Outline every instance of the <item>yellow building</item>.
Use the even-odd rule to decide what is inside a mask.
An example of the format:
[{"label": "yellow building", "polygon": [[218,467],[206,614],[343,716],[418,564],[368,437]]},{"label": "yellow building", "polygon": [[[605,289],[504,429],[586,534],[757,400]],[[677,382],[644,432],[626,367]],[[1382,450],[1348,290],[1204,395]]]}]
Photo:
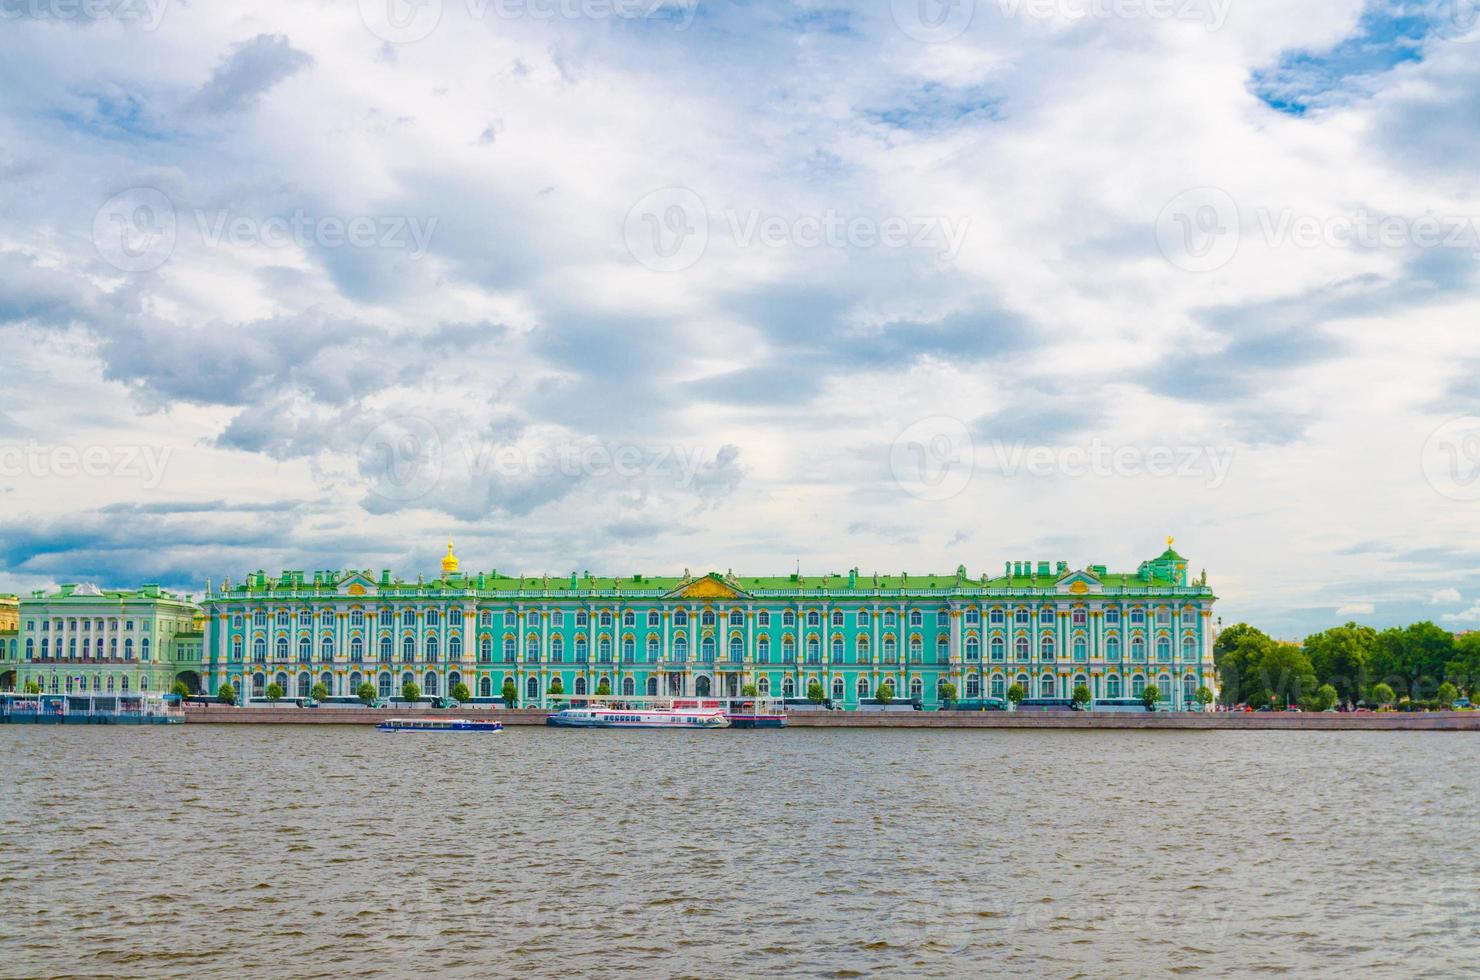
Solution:
[{"label": "yellow building", "polygon": [[16,595],[0,594],[0,632],[17,632],[19,624],[19,599]]}]

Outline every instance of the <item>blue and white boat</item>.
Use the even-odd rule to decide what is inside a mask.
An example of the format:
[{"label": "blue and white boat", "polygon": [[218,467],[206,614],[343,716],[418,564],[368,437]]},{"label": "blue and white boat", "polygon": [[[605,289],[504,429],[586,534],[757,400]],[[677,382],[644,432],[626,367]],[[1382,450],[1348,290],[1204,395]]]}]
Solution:
[{"label": "blue and white boat", "polygon": [[583,707],[567,707],[546,717],[546,725],[554,727],[595,728],[717,729],[730,727],[730,721],[719,707],[667,708],[630,708],[597,704]]},{"label": "blue and white boat", "polygon": [[378,731],[387,732],[502,732],[503,726],[501,722],[456,718],[390,718],[376,725]]}]

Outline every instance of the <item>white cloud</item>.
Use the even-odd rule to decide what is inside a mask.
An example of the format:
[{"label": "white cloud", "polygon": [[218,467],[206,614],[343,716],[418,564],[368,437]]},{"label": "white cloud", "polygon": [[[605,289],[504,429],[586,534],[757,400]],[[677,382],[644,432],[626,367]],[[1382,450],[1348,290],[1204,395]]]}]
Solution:
[{"label": "white cloud", "polygon": [[1336,610],[1336,616],[1362,616],[1373,615],[1376,606],[1372,603],[1361,602],[1348,604],[1340,607]]},{"label": "white cloud", "polygon": [[1461,596],[1458,590],[1452,587],[1447,587],[1433,592],[1429,600],[1430,604],[1449,604],[1461,602]]},{"label": "white cloud", "polygon": [[1463,625],[1480,625],[1480,602],[1478,602],[1466,610],[1455,613],[1445,614],[1440,618],[1445,621]]}]

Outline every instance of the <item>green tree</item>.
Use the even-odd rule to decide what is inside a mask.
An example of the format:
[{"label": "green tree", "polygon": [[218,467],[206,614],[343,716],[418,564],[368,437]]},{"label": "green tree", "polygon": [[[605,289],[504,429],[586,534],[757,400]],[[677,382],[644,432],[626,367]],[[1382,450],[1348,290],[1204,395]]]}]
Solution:
[{"label": "green tree", "polygon": [[1088,705],[1092,697],[1091,692],[1088,686],[1084,684],[1074,686],[1071,696],[1073,702],[1081,708]]},{"label": "green tree", "polygon": [[460,681],[452,688],[451,697],[460,704],[468,702],[471,698],[471,692],[466,683]]},{"label": "green tree", "polygon": [[219,686],[216,698],[219,703],[227,705],[232,705],[236,704],[237,698],[237,693],[234,687],[229,683],[224,683]]},{"label": "green tree", "polygon": [[378,693],[375,685],[367,681],[360,684],[356,691],[356,695],[361,702],[367,706],[373,705],[377,699]]},{"label": "green tree", "polygon": [[1445,677],[1467,696],[1475,698],[1480,691],[1480,631],[1468,633],[1454,638],[1454,653],[1452,659],[1445,665]]},{"label": "green tree", "polygon": [[1148,683],[1145,687],[1142,694],[1142,700],[1147,710],[1155,710],[1155,706],[1161,698],[1161,693],[1159,687],[1153,683]]},{"label": "green tree", "polygon": [[401,696],[403,701],[414,704],[419,701],[421,694],[420,686],[413,680],[409,680],[402,686]]},{"label": "green tree", "polygon": [[1455,685],[1446,681],[1439,685],[1436,696],[1441,708],[1447,710],[1452,708],[1455,700],[1458,698],[1458,691]]},{"label": "green tree", "polygon": [[880,685],[875,694],[875,700],[881,705],[888,705],[894,700],[895,696],[894,688],[891,682],[887,681]]},{"label": "green tree", "polygon": [[330,693],[328,688],[322,681],[314,684],[311,690],[310,695],[313,700],[319,702],[325,701],[329,698]]},{"label": "green tree", "polygon": [[1373,660],[1378,644],[1378,632],[1372,628],[1350,623],[1308,636],[1303,646],[1319,683],[1331,685],[1336,689],[1339,702],[1359,700],[1362,691],[1368,686]]},{"label": "green tree", "polygon": [[1205,686],[1199,686],[1195,692],[1194,697],[1197,703],[1205,710],[1214,701],[1214,696],[1211,690]]},{"label": "green tree", "polygon": [[820,704],[825,700],[826,696],[823,687],[820,682],[814,680],[809,683],[806,696],[808,700],[815,704]]},{"label": "green tree", "polygon": [[551,681],[547,692],[551,695],[563,695],[563,684],[561,678],[557,674]]},{"label": "green tree", "polygon": [[1325,711],[1335,707],[1341,697],[1335,685],[1328,683],[1320,685],[1315,694],[1315,701],[1314,710]]},{"label": "green tree", "polygon": [[599,697],[609,697],[612,693],[612,689],[609,682],[606,678],[602,678],[599,682],[595,694]]},{"label": "green tree", "polygon": [[181,680],[177,680],[172,687],[171,694],[183,700],[190,695],[190,688]]},{"label": "green tree", "polygon": [[1454,659],[1455,647],[1453,635],[1431,622],[1425,621],[1406,626],[1387,629],[1379,633],[1373,658],[1371,676],[1415,700],[1434,690],[1444,675],[1446,665]]},{"label": "green tree", "polygon": [[947,682],[941,686],[940,695],[940,700],[944,703],[949,704],[956,701],[958,692],[956,685],[951,682]]},{"label": "green tree", "polygon": [[269,701],[275,703],[284,697],[284,691],[282,687],[275,682],[266,686],[265,695]]},{"label": "green tree", "polygon": [[1220,695],[1223,703],[1230,706],[1245,702],[1254,707],[1256,700],[1264,700],[1266,687],[1261,670],[1265,657],[1277,644],[1261,631],[1245,624],[1239,624],[1222,632],[1215,644],[1215,665],[1221,682]]},{"label": "green tree", "polygon": [[1395,693],[1392,687],[1385,683],[1379,682],[1373,686],[1370,692],[1370,699],[1380,706],[1389,706],[1393,704],[1396,699]]},{"label": "green tree", "polygon": [[513,708],[517,701],[518,692],[516,682],[511,678],[505,678],[501,691],[501,696],[505,704],[505,708]]},{"label": "green tree", "polygon": [[748,683],[743,685],[741,692],[742,697],[754,697],[758,696],[757,686],[753,683]]},{"label": "green tree", "polygon": [[[38,695],[42,693],[41,685],[34,680],[28,680],[24,686],[24,693],[31,695]],[[229,691],[230,685],[222,685]]]},{"label": "green tree", "polygon": [[1271,699],[1286,705],[1300,703],[1303,698],[1314,693],[1317,687],[1316,676],[1309,659],[1300,648],[1288,643],[1274,643],[1265,653],[1259,667],[1260,684],[1270,695]]},{"label": "green tree", "polygon": [[1007,700],[1015,707],[1019,705],[1026,697],[1026,692],[1020,684],[1014,683],[1008,689],[1006,693]]}]

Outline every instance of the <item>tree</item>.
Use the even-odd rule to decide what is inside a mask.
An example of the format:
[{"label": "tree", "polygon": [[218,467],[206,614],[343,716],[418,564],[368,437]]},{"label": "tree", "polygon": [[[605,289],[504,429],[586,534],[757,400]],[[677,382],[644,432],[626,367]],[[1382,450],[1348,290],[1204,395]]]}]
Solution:
[{"label": "tree", "polygon": [[1371,700],[1381,706],[1390,706],[1395,700],[1395,692],[1387,683],[1377,683],[1372,688],[1370,694]]},{"label": "tree", "polygon": [[758,696],[757,686],[753,683],[747,683],[743,685],[741,692],[742,697],[754,697]]},{"label": "tree", "polygon": [[557,674],[551,681],[547,692],[551,695],[563,695],[563,684],[561,679]]},{"label": "tree", "polygon": [[1158,686],[1153,683],[1148,683],[1145,687],[1142,694],[1142,701],[1148,711],[1154,711],[1156,703],[1161,699],[1161,693]]},{"label": "tree", "polygon": [[227,705],[234,705],[237,700],[237,693],[234,687],[229,683],[222,683],[218,689],[216,697],[219,703]]},{"label": "tree", "polygon": [[466,683],[459,681],[453,688],[451,692],[451,697],[456,701],[460,703],[465,703],[471,699],[471,692]]},{"label": "tree", "polygon": [[1455,637],[1454,644],[1454,656],[1445,666],[1445,677],[1467,696],[1474,698],[1480,691],[1480,630]]},{"label": "tree", "polygon": [[190,688],[181,680],[177,680],[172,687],[171,694],[183,700],[190,695]]},{"label": "tree", "polygon": [[275,703],[284,697],[284,691],[282,687],[275,682],[269,684],[266,688],[265,694],[268,700]]},{"label": "tree", "polygon": [[[24,693],[31,695],[38,695],[42,693],[41,685],[34,680],[28,680],[24,686]],[[224,690],[230,690],[230,685],[223,685]]]},{"label": "tree", "polygon": [[1303,698],[1315,692],[1317,688],[1316,676],[1309,659],[1301,649],[1289,643],[1275,643],[1267,650],[1259,666],[1260,683],[1272,698],[1286,705],[1300,703]]},{"label": "tree", "polygon": [[356,695],[361,702],[368,706],[373,705],[377,699],[378,693],[375,685],[367,681],[360,684],[356,691]]},{"label": "tree", "polygon": [[1209,704],[1213,703],[1214,697],[1212,692],[1206,685],[1198,687],[1194,694],[1195,701],[1205,710]]},{"label": "tree", "polygon": [[1452,634],[1429,621],[1424,621],[1400,628],[1396,627],[1382,631],[1378,636],[1370,676],[1417,700],[1436,687],[1445,673],[1445,666],[1453,659],[1456,648]]},{"label": "tree", "polygon": [[1215,645],[1215,664],[1221,683],[1220,696],[1224,704],[1231,706],[1243,702],[1254,705],[1256,700],[1266,700],[1266,688],[1261,671],[1266,655],[1277,645],[1267,635],[1245,623],[1223,631]]},{"label": "tree", "polygon": [[807,690],[807,699],[815,704],[820,704],[824,701],[826,696],[823,687],[820,682],[814,680],[809,683]]},{"label": "tree", "polygon": [[322,681],[313,685],[310,695],[314,701],[321,702],[325,701],[331,696],[328,688]]},{"label": "tree", "polygon": [[606,678],[602,678],[599,682],[595,694],[599,697],[609,697],[612,693],[612,689],[609,682]]},{"label": "tree", "polygon": [[403,701],[410,703],[415,703],[419,701],[421,696],[421,690],[419,685],[413,680],[408,680],[403,686],[401,694]]},{"label": "tree", "polygon": [[1447,710],[1452,708],[1454,702],[1458,697],[1458,691],[1455,685],[1446,681],[1439,685],[1437,692],[1437,699],[1441,708]]},{"label": "tree", "polygon": [[505,678],[501,691],[501,696],[506,708],[513,708],[517,701],[518,692],[516,682],[511,678]]},{"label": "tree", "polygon": [[1006,693],[1007,698],[1015,708],[1026,698],[1026,692],[1020,684],[1014,683],[1008,689]]},{"label": "tree", "polygon": [[1334,685],[1327,683],[1320,686],[1317,690],[1315,696],[1315,711],[1325,711],[1334,707],[1340,699],[1340,694]]},{"label": "tree", "polygon": [[1082,708],[1090,703],[1091,697],[1091,692],[1088,686],[1084,684],[1079,684],[1074,687],[1071,694],[1072,701]]},{"label": "tree", "polygon": [[1331,685],[1336,689],[1339,701],[1356,700],[1360,698],[1360,692],[1367,686],[1379,636],[1375,629],[1350,622],[1345,625],[1308,636],[1305,641],[1304,648],[1319,683]]},{"label": "tree", "polygon": [[887,681],[880,685],[876,692],[876,701],[882,705],[888,705],[894,700],[895,694],[893,686],[891,682]]},{"label": "tree", "polygon": [[951,682],[947,682],[940,688],[940,700],[944,703],[952,703],[956,701],[958,692],[956,685]]}]

